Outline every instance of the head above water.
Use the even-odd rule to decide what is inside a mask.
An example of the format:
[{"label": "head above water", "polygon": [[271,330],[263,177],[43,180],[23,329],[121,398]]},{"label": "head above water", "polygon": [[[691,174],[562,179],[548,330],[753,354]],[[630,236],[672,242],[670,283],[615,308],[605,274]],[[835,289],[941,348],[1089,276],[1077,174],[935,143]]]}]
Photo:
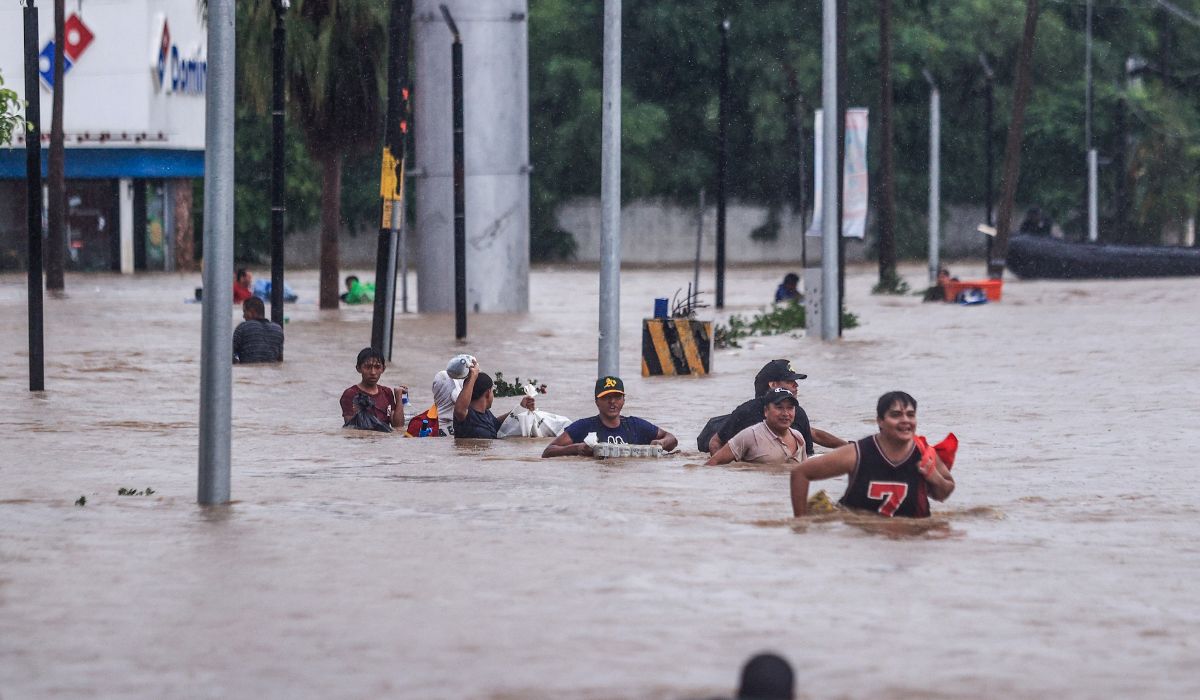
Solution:
[{"label": "head above water", "polygon": [[624,396],[624,387],[623,382],[619,377],[613,376],[605,376],[599,378],[595,385],[595,390],[594,394],[596,399],[600,399],[607,396],[614,395],[619,395]]},{"label": "head above water", "polygon": [[903,409],[910,407],[916,411],[917,405],[917,400],[907,393],[902,391],[890,391],[881,396],[877,403],[877,419],[883,419],[892,406],[899,403]]},{"label": "head above water", "polygon": [[243,302],[243,316],[245,320],[265,319],[265,305],[261,298],[255,296],[247,299]]},{"label": "head above water", "polygon": [[736,700],[792,700],[794,696],[794,674],[789,662],[774,653],[762,653],[750,658],[743,667]]},{"label": "head above water", "polygon": [[356,362],[356,369],[361,369],[363,365],[373,360],[377,360],[380,365],[386,366],[386,361],[381,351],[372,347],[365,347],[358,354]]},{"label": "head above water", "polygon": [[344,283],[347,290],[352,290],[354,284],[360,281],[356,275],[350,275],[345,278]]},{"label": "head above water", "polygon": [[795,273],[787,273],[783,280],[783,285],[790,289],[794,289],[798,284],[799,280],[799,276]]},{"label": "head above water", "polygon": [[236,276],[235,278],[238,284],[244,286],[249,286],[252,276],[250,272],[245,268],[238,268],[236,271]]},{"label": "head above water", "polygon": [[776,359],[765,364],[755,377],[754,382],[755,395],[760,397],[772,388],[769,382],[793,382],[805,379],[807,375],[796,372],[789,361],[785,359]]},{"label": "head above water", "polygon": [[472,401],[475,401],[486,395],[488,391],[494,387],[494,381],[488,374],[480,372],[476,377],[472,392]]}]

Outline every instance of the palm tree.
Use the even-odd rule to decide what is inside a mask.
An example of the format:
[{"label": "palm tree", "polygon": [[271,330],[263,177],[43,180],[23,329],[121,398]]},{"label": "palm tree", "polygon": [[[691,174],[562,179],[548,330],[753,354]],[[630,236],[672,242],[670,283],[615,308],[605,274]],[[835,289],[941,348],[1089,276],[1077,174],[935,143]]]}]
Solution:
[{"label": "palm tree", "polygon": [[[287,17],[288,43],[287,79],[290,96],[288,112],[299,124],[310,154],[322,171],[320,260],[320,309],[338,308],[339,299],[339,260],[338,237],[341,221],[340,206],[343,159],[347,156],[378,147],[382,131],[383,93],[386,65],[387,4],[369,0],[295,0]],[[270,94],[270,34],[275,15],[270,2],[238,3],[244,14],[238,24],[242,71],[240,88],[250,100],[264,106]]]},{"label": "palm tree", "polygon": [[879,0],[879,20],[880,46],[879,50],[881,151],[880,164],[881,171],[878,194],[879,208],[879,282],[875,289],[877,292],[894,293],[901,291],[896,271],[895,232],[895,210],[894,145],[891,28],[892,0]]}]

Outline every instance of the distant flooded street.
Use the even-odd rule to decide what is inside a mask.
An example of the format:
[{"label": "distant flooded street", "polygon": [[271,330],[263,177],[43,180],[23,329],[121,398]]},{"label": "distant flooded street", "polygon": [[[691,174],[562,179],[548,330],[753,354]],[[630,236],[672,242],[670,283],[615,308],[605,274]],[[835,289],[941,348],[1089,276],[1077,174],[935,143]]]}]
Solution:
[{"label": "distant flooded street", "polygon": [[[740,349],[718,351],[708,378],[641,378],[640,319],[692,279],[691,268],[623,271],[621,365],[628,393],[626,413],[647,418],[679,436],[683,453],[663,460],[539,459],[547,439],[459,443],[342,430],[337,397],[358,379],[353,358],[370,340],[371,306],[318,311],[316,272],[288,276],[301,301],[287,307],[285,362],[278,367],[235,366],[232,506],[196,506],[200,304],[188,303],[200,275],[71,275],[66,298],[46,298],[46,393],[29,393],[24,275],[0,277],[0,698],[289,698],[686,699],[732,693],[744,658],[770,648],[791,660],[804,698],[1200,698],[1199,506],[1192,492],[1200,444],[1200,279],[1046,282],[1005,281],[1003,302],[970,307],[869,294],[877,269],[863,265],[847,274],[847,307],[863,324],[835,343],[788,335],[751,339]],[[850,440],[874,433],[874,402],[885,390],[904,389],[919,399],[921,434],[960,436],[956,493],[925,524],[881,523],[838,517],[790,518],[787,473],[770,469],[704,467],[695,440],[705,421],[750,397],[754,372],[775,357],[788,357],[802,373],[799,398],[816,426]],[[466,349],[455,343],[452,315],[398,316],[395,355],[381,382],[411,386],[413,415],[429,406],[431,376],[462,350],[477,355],[484,370],[547,384],[538,408],[576,418],[591,415],[597,351],[597,271],[543,267],[532,272],[530,314],[471,316]],[[788,268],[732,269],[725,312],[752,313],[763,307]],[[901,269],[914,289],[926,287],[923,267]],[[151,495],[118,496],[120,488],[154,489]],[[836,499],[844,479],[820,484]],[[712,271],[702,273],[711,303]],[[501,397],[497,414],[518,403]]]}]

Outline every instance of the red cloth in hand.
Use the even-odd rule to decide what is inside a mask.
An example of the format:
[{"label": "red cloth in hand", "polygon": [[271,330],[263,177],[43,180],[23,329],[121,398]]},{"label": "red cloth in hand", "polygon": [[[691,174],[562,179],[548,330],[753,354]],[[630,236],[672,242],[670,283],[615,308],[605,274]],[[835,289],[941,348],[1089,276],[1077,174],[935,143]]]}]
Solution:
[{"label": "red cloth in hand", "polygon": [[931,446],[923,435],[914,436],[914,442],[922,456],[919,467],[924,475],[937,461],[933,459],[934,455],[942,460],[948,470],[952,468],[955,460],[958,447],[958,439],[953,433],[949,433],[941,442]]}]

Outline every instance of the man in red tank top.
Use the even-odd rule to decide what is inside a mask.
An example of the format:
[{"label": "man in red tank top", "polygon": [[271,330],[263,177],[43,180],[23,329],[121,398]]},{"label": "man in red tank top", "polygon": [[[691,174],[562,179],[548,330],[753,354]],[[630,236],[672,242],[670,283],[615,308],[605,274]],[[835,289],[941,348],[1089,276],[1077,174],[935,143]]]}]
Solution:
[{"label": "man in red tank top", "polygon": [[919,447],[917,437],[917,401],[906,392],[894,391],[883,395],[877,403],[878,433],[825,454],[809,459],[796,468],[791,474],[791,494],[794,516],[806,514],[809,482],[849,474],[849,484],[839,504],[849,508],[874,512],[889,517],[929,517],[928,497],[942,502],[954,491],[955,483],[948,467],[932,449]]}]

